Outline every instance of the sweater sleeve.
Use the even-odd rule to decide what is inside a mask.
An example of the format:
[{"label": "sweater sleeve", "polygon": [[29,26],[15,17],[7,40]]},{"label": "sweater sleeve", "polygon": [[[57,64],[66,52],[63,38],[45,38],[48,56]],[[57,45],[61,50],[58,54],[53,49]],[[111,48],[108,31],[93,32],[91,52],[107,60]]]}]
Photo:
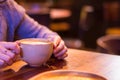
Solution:
[{"label": "sweater sleeve", "polygon": [[[54,32],[46,27],[46,26],[40,24],[36,21],[27,15],[25,11],[20,9],[21,8],[22,8],[20,5],[16,4],[16,6],[15,4],[16,10],[19,15],[19,16],[23,16],[20,22],[19,23],[19,24],[16,29],[16,33],[17,39],[30,38],[46,38],[50,37],[59,36],[56,32]],[[19,6],[19,9],[18,7]]]}]

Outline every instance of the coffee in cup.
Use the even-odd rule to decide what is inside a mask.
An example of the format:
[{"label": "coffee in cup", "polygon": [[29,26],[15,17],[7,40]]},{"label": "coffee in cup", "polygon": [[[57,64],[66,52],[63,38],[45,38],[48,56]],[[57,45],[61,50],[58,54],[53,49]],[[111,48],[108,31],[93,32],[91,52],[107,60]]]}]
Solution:
[{"label": "coffee in cup", "polygon": [[19,40],[21,49],[21,55],[22,59],[30,65],[30,66],[35,67],[41,66],[43,64],[48,61],[52,54],[53,50],[53,43],[50,41],[45,39],[33,38],[27,38],[29,39],[25,39]]}]

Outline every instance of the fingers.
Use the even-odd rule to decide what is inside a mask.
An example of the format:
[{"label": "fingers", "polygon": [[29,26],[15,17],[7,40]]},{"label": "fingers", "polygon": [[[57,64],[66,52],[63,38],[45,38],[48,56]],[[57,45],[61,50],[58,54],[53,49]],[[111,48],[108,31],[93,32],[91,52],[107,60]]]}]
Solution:
[{"label": "fingers", "polygon": [[5,47],[5,48],[10,50],[14,53],[19,54],[20,53],[20,49],[19,45],[15,42],[1,42],[0,45]]},{"label": "fingers", "polygon": [[[13,63],[13,60],[12,59],[14,58],[14,55],[11,55],[11,53],[8,51],[7,50],[3,53],[2,51],[0,52],[0,66],[6,66],[6,65],[11,65]],[[13,53],[12,53],[13,54]]]},{"label": "fingers", "polygon": [[65,42],[61,40],[61,41],[58,46],[54,49],[54,53],[55,57],[57,57],[59,59],[63,59],[68,56],[67,52],[67,48],[64,43]]},{"label": "fingers", "polygon": [[4,47],[0,46],[0,52],[11,57],[12,58],[16,57],[15,56],[15,54],[9,50],[5,49]]},{"label": "fingers", "polygon": [[7,66],[7,63],[6,65],[4,61],[0,59],[0,68]]},{"label": "fingers", "polygon": [[56,54],[55,53],[55,57],[57,57],[59,59],[63,59],[68,56],[67,52],[67,48],[65,46],[64,49],[63,49],[59,52]]},{"label": "fingers", "polygon": [[63,59],[69,55],[66,53],[64,54],[63,55],[58,57],[58,59]]},{"label": "fingers", "polygon": [[4,67],[5,66],[10,65],[14,62],[16,58],[15,58],[18,53],[20,53],[20,49],[17,43],[13,42],[0,42],[0,67]]},{"label": "fingers", "polygon": [[54,38],[48,38],[48,40],[52,41],[54,45],[54,48],[56,48],[59,44],[61,42],[61,38],[58,36],[54,36]]},{"label": "fingers", "polygon": [[57,47],[55,47],[54,52],[55,54],[61,52],[59,51],[63,50],[64,46],[65,48],[64,41],[61,40],[61,41]]},{"label": "fingers", "polygon": [[61,42],[61,38],[60,37],[56,37],[54,40],[54,48],[56,48],[59,44]]}]

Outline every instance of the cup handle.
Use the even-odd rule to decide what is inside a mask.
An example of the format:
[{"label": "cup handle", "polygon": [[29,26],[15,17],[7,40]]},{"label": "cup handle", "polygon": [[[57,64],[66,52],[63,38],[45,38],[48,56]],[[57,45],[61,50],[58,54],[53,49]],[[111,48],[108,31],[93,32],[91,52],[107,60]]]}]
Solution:
[{"label": "cup handle", "polygon": [[20,44],[20,57],[23,58],[22,50],[22,46]]},{"label": "cup handle", "polygon": [[21,42],[19,40],[15,42],[19,43],[18,44],[20,48],[20,57],[22,58],[23,57],[22,50]]}]

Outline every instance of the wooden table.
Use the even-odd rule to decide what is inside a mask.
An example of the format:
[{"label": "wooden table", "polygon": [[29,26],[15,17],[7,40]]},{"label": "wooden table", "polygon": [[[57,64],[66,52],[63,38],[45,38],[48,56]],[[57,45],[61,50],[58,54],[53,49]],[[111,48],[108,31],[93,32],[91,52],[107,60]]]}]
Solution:
[{"label": "wooden table", "polygon": [[32,68],[28,66],[23,67],[20,71],[15,73],[14,71],[8,70],[10,71],[1,72],[0,75],[0,80],[26,80],[38,74],[43,72],[52,70],[56,69],[58,70],[62,69],[69,70],[78,70],[78,71],[94,73],[102,76],[108,79],[109,80],[120,80],[120,56],[111,55],[107,54],[99,53],[88,51],[79,50],[75,49],[69,49],[68,52],[68,57],[63,60],[57,60],[53,58],[53,59],[51,58],[49,62],[48,60],[48,64],[51,66],[54,66],[54,68],[51,68],[46,66],[42,66],[38,68]]}]

